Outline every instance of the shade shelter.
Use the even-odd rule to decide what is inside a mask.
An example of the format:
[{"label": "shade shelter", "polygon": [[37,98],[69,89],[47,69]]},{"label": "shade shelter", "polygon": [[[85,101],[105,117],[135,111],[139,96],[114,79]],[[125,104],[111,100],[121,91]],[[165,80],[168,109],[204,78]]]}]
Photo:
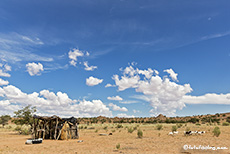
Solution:
[{"label": "shade shelter", "polygon": [[34,139],[42,138],[45,139],[53,139],[57,140],[59,139],[64,140],[73,139],[77,139],[79,138],[78,129],[77,127],[78,123],[77,119],[73,117],[69,118],[61,118],[55,115],[50,117],[46,116],[42,116],[34,115],[33,118],[33,122],[32,135]]}]

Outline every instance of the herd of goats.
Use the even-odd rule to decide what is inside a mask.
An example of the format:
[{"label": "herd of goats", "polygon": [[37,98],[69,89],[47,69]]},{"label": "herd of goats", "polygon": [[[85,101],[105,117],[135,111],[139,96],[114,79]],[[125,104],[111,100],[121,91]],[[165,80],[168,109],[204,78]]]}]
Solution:
[{"label": "herd of goats", "polygon": [[[186,136],[193,135],[198,135],[205,134],[205,131],[184,131],[184,135]],[[172,135],[173,137],[174,134],[178,134],[178,131],[171,131],[173,132],[169,132],[168,135]]]}]

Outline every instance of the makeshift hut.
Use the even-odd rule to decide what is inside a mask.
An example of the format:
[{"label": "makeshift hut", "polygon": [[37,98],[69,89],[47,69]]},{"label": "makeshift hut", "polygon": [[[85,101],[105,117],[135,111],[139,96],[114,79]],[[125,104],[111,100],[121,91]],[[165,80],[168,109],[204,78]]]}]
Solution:
[{"label": "makeshift hut", "polygon": [[57,140],[59,139],[63,140],[74,139],[78,139],[79,137],[78,131],[77,127],[78,123],[77,119],[73,117],[69,118],[61,118],[55,115],[50,117],[44,116],[40,116],[34,115],[33,118],[33,122],[32,135],[34,139],[40,138],[47,139],[53,139]]}]

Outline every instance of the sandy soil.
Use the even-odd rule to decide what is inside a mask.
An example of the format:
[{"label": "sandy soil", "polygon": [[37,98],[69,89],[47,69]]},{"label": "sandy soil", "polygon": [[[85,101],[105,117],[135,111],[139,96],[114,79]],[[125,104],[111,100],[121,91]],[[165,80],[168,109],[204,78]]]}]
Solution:
[{"label": "sandy soil", "polygon": [[[123,153],[126,154],[177,154],[181,153],[188,154],[198,153],[196,154],[205,153],[209,154],[212,153],[230,153],[230,126],[219,126],[221,130],[221,134],[218,138],[213,136],[212,131],[215,126],[208,126],[204,125],[200,126],[192,125],[188,126],[192,130],[200,130],[208,132],[202,135],[184,136],[183,131],[185,130],[185,126],[178,129],[179,133],[178,135],[170,136],[168,134],[171,130],[172,125],[168,124],[164,124],[164,130],[156,130],[154,125],[140,125],[139,127],[143,132],[143,138],[137,138],[137,133],[136,129],[133,133],[128,133],[127,128],[122,128],[118,129],[114,127],[117,125],[108,125],[108,132],[102,128],[107,125],[106,124],[98,126],[94,129],[88,129],[80,130],[80,138],[76,140],[60,141],[48,140],[44,140],[42,144],[25,145],[25,141],[31,136],[19,135],[15,132],[11,131],[0,131],[0,153],[3,154],[57,154],[115,154]],[[225,147],[229,149],[225,150],[184,150],[182,146],[187,145],[195,146],[199,147],[199,145],[204,146]],[[100,133],[111,133],[114,129],[113,135],[107,136],[99,136]],[[115,149],[117,144],[120,144],[120,150]],[[79,140],[83,140],[84,142],[78,143]],[[98,132],[94,131],[98,128]],[[136,126],[133,123],[132,126]]]}]

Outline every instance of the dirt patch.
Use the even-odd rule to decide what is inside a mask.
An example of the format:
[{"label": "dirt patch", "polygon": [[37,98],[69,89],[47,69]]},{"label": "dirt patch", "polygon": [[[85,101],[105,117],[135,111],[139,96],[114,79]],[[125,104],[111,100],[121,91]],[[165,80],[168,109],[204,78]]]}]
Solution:
[{"label": "dirt patch", "polygon": [[[3,154],[49,154],[55,153],[56,154],[116,154],[120,153],[129,154],[187,154],[214,153],[230,153],[230,139],[230,126],[219,126],[222,134],[218,137],[213,137],[212,131],[215,126],[208,126],[204,125],[200,126],[193,125],[189,125],[190,129],[195,131],[198,130],[206,131],[206,133],[201,135],[184,136],[183,131],[187,128],[185,127],[178,128],[179,134],[172,136],[167,135],[171,130],[172,125],[168,124],[164,124],[163,130],[156,130],[154,125],[141,125],[137,128],[143,130],[143,138],[137,138],[137,129],[132,133],[128,133],[126,126],[131,127],[136,125],[134,124],[127,124],[122,128],[116,129],[115,126],[117,125],[107,124],[101,125],[94,125],[95,129],[86,129],[80,130],[80,138],[76,140],[44,140],[42,144],[30,145],[26,145],[25,142],[30,136],[19,135],[15,132],[0,131],[0,153]],[[221,147],[225,147],[229,148],[225,150],[214,150],[210,149],[206,150],[192,149],[185,150],[182,148],[186,145],[195,146],[199,147],[200,146]],[[113,135],[103,136],[98,135],[101,133],[108,134],[113,131]],[[120,149],[116,149],[116,144],[120,144]],[[104,126],[108,126],[108,130],[103,130]],[[83,142],[78,142],[79,140],[83,140]],[[94,131],[97,129],[99,131]]]}]

